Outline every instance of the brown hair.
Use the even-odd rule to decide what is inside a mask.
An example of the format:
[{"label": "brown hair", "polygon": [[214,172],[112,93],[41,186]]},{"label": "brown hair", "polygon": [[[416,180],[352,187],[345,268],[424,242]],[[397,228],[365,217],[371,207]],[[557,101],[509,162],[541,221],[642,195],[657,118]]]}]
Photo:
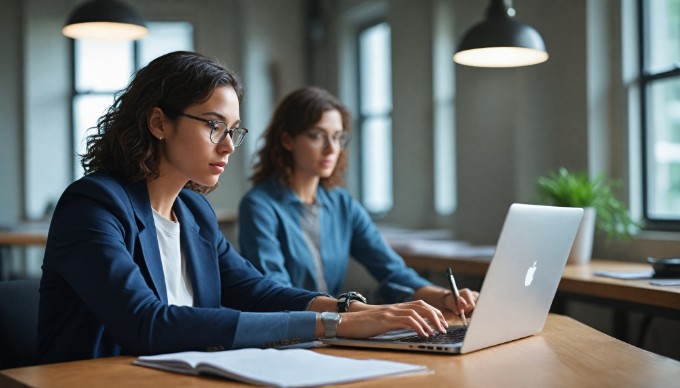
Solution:
[{"label": "brown hair", "polygon": [[[324,112],[331,110],[337,110],[341,115],[344,132],[351,133],[350,115],[346,107],[327,91],[317,87],[306,86],[296,90],[287,95],[277,107],[270,123],[264,132],[264,144],[259,151],[253,174],[250,178],[254,185],[277,173],[284,183],[288,183],[289,179],[293,172],[294,164],[292,153],[283,147],[283,135],[287,134],[292,138],[311,129],[320,119]],[[342,175],[347,165],[346,157],[347,149],[342,148],[335,169],[329,177],[320,179],[321,185],[327,189],[343,183]]]},{"label": "brown hair", "polygon": [[[160,56],[138,71],[129,85],[115,96],[114,102],[107,112],[98,120],[95,133],[87,137],[86,151],[82,156],[81,164],[87,174],[101,169],[108,171],[130,181],[136,182],[158,178],[161,151],[159,141],[150,134],[147,122],[152,108],[159,107],[171,119],[175,119],[188,106],[206,101],[218,86],[232,86],[241,102],[243,94],[243,86],[237,75],[215,60],[194,52],[177,51]],[[190,181],[186,187],[201,193],[208,193],[217,186],[207,187]]]}]

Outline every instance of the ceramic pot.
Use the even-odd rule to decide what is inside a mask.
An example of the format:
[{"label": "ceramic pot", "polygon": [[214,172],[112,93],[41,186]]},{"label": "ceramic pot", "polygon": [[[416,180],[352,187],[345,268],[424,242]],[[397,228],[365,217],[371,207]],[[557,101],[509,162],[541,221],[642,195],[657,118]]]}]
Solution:
[{"label": "ceramic pot", "polygon": [[596,208],[588,207],[584,209],[584,214],[568,259],[567,264],[582,264],[587,263],[591,260],[596,218]]}]

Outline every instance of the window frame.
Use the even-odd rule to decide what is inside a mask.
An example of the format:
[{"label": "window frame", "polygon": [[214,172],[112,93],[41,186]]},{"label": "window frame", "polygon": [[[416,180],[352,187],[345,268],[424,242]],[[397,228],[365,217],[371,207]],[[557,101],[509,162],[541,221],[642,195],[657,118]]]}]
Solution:
[{"label": "window frame", "polygon": [[[383,16],[379,16],[367,20],[357,26],[354,37],[356,61],[355,65],[357,86],[356,91],[357,113],[355,122],[357,127],[355,130],[356,134],[352,137],[357,139],[358,147],[358,156],[359,172],[360,176],[358,180],[359,191],[362,204],[366,206],[364,200],[366,196],[366,189],[363,176],[367,162],[364,157],[363,142],[363,136],[364,126],[369,119],[377,117],[388,118],[393,123],[393,106],[381,115],[365,115],[362,110],[363,105],[362,90],[362,83],[365,75],[361,72],[361,45],[360,41],[363,32],[380,24],[385,23],[392,28],[387,18]],[[386,216],[394,207],[394,189],[392,186],[392,206],[384,212],[375,212],[365,208],[372,216],[380,218]],[[391,172],[392,176],[392,183],[394,178],[394,173],[392,168]],[[390,65],[393,63],[390,58]],[[393,124],[390,129],[393,130]],[[391,161],[392,166],[394,161]]]},{"label": "window frame", "polygon": [[648,42],[650,37],[650,9],[649,2],[645,0],[638,0],[638,30],[639,52],[640,86],[640,119],[641,131],[642,193],[642,209],[645,229],[663,231],[680,231],[680,220],[657,218],[650,217],[649,206],[649,191],[650,179],[648,159],[649,155],[648,148],[649,143],[648,136],[651,130],[649,120],[649,95],[648,90],[653,86],[655,82],[668,80],[674,78],[680,80],[680,64],[676,63],[675,65],[659,71],[649,71],[649,65],[651,54]]},{"label": "window frame", "polygon": [[[71,75],[70,118],[70,142],[71,168],[70,170],[71,180],[77,179],[81,167],[79,161],[81,157],[77,154],[78,150],[77,142],[80,140],[78,134],[78,128],[76,128],[76,101],[80,98],[86,96],[111,96],[114,100],[117,94],[121,90],[91,90],[79,91],[77,85],[78,65],[76,59],[76,39],[70,39]],[[134,40],[128,42],[132,60],[132,72],[128,77],[132,77],[142,66],[142,40]],[[150,24],[155,23],[185,23],[189,25],[191,29],[191,42],[192,50],[195,49],[195,31],[193,23],[183,20],[158,20],[156,21],[149,21]]]},{"label": "window frame", "polygon": [[[77,41],[74,39],[70,39],[70,49],[71,67],[72,71],[71,76],[70,117],[70,126],[71,164],[71,180],[78,179],[78,172],[80,156],[77,154],[78,150],[77,146],[78,138],[78,128],[76,128],[76,100],[81,97],[86,96],[113,96],[115,99],[115,95],[119,90],[104,91],[100,90],[96,91],[89,90],[83,91],[79,91],[77,87],[78,64],[76,60],[76,47]],[[136,40],[131,42],[130,50],[132,50],[133,68],[133,72],[139,69],[139,42]]]}]

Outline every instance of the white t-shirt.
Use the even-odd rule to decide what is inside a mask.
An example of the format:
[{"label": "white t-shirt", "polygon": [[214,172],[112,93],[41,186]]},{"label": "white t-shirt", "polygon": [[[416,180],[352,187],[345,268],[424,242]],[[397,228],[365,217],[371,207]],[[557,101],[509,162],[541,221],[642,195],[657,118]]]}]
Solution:
[{"label": "white t-shirt", "polygon": [[165,218],[153,209],[154,222],[156,229],[165,281],[168,300],[168,305],[187,306],[194,306],[192,285],[187,273],[186,260],[184,253],[181,248],[180,241],[180,226],[179,222],[174,222]]}]

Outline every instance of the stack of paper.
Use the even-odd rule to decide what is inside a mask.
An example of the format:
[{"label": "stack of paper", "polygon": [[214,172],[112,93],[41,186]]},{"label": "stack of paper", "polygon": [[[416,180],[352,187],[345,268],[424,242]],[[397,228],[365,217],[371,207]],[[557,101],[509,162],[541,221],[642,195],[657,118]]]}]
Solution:
[{"label": "stack of paper", "polygon": [[452,240],[450,231],[444,230],[420,230],[400,228],[381,225],[379,231],[387,243],[394,249],[406,254],[424,255],[433,256],[467,258],[490,259],[493,255],[495,251],[495,246],[489,245],[473,245],[466,241],[458,240]]}]

